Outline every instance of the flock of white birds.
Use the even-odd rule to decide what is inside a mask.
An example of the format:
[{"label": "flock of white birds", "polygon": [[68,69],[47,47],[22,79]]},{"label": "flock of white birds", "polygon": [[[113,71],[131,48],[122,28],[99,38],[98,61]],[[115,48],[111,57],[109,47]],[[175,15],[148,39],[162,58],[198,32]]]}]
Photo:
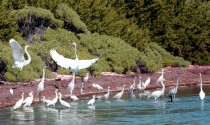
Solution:
[{"label": "flock of white birds", "polygon": [[[84,69],[89,67],[97,61],[101,56],[97,58],[86,60],[79,60],[77,55],[76,52],[76,44],[77,43],[73,42],[74,49],[75,51],[75,55],[76,59],[72,59],[66,58],[62,55],[61,55],[54,49],[50,50],[50,54],[52,58],[57,64],[58,65],[66,69],[70,69],[73,75],[73,77],[69,84],[67,88],[67,90],[70,94],[70,98],[74,101],[75,101],[79,100],[77,96],[73,95],[74,86],[75,82],[75,74],[80,71],[78,70]],[[14,60],[14,63],[13,68],[19,68],[21,72],[22,68],[27,65],[31,63],[31,58],[27,50],[29,46],[25,46],[25,52],[28,58],[27,61],[24,56],[24,52],[22,48],[18,43],[18,42],[13,39],[12,38],[9,42],[12,48]],[[42,78],[40,82],[37,87],[37,93],[39,96],[40,101],[43,101],[46,105],[47,106],[53,106],[53,108],[58,101],[59,99],[60,104],[64,106],[65,107],[71,107],[71,105],[67,102],[63,100],[62,99],[62,94],[58,93],[58,89],[55,90],[55,98],[51,100],[46,100],[45,96],[41,96],[41,94],[44,89],[45,69],[46,67],[43,68],[43,73]],[[156,83],[160,83],[162,85],[162,89],[161,90],[153,91],[151,94],[149,91],[147,99],[152,98],[156,99],[163,95],[165,91],[164,78],[164,69],[162,69],[161,76],[158,78]],[[13,107],[14,110],[20,108],[23,104],[23,107],[30,106],[32,106],[31,105],[33,101],[33,91],[31,91],[28,97],[24,99],[24,93],[22,93],[21,99],[17,101],[15,105]],[[141,77],[139,77],[139,84],[137,85],[137,89],[141,91],[144,91],[150,83],[151,81],[150,77],[147,78],[145,82],[141,82]],[[176,86],[168,92],[167,96],[171,99],[171,103],[177,92],[180,75],[180,72],[177,79]],[[200,77],[200,90],[199,97],[201,101],[203,101],[205,97],[205,93],[203,92],[202,85],[202,78],[201,73],[199,73]],[[129,88],[129,94],[132,99],[134,95],[134,91],[136,84],[136,78],[135,76],[133,83]],[[82,81],[82,85],[80,88],[80,94],[84,93],[83,92],[83,88],[87,83],[89,78],[89,74],[87,72],[86,77],[84,77]],[[125,87],[123,84],[122,89],[122,90],[112,97],[115,99],[120,100],[120,99],[123,95]],[[109,98],[110,92],[110,88],[108,85],[107,92],[107,93],[101,97],[102,99],[106,100]],[[92,83],[93,87],[99,90],[103,90],[103,87],[98,84]],[[89,100],[87,104],[92,105],[95,103],[96,97],[97,96],[93,95],[93,99]],[[13,95],[13,89],[8,90],[10,91],[11,95]]]}]

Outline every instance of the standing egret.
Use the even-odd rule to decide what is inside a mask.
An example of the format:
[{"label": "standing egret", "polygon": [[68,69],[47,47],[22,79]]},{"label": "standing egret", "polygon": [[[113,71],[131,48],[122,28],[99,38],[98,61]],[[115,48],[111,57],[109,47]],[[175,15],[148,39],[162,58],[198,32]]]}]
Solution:
[{"label": "standing egret", "polygon": [[81,94],[83,94],[83,91],[84,83],[82,82],[79,92]]},{"label": "standing egret", "polygon": [[83,77],[82,81],[86,86],[87,84],[87,82],[89,78],[89,72],[88,74],[87,72],[85,77]]},{"label": "standing egret", "polygon": [[178,77],[176,82],[176,86],[168,92],[167,96],[170,97],[172,103],[173,99],[173,97],[174,99],[177,92],[178,86],[180,76],[180,72],[178,75]]},{"label": "standing egret", "polygon": [[22,93],[22,98],[16,102],[15,106],[13,108],[14,110],[21,107],[22,104],[24,100],[24,93]]},{"label": "standing egret", "polygon": [[71,100],[75,101],[79,100],[77,96],[73,95],[70,94],[70,96]]},{"label": "standing egret", "polygon": [[147,98],[148,100],[151,96],[152,97],[156,100],[158,98],[162,95],[163,95],[165,90],[165,86],[163,82],[164,81],[161,81],[162,89],[160,90],[155,91],[150,94]]},{"label": "standing egret", "polygon": [[73,44],[75,48],[75,53],[76,59],[72,59],[66,58],[62,55],[61,55],[58,53],[57,52],[55,49],[51,49],[50,52],[50,54],[53,60],[60,66],[66,69],[71,69],[72,73],[77,73],[79,70],[84,69],[89,67],[98,60],[100,60],[98,59],[102,56],[100,56],[97,58],[86,60],[79,60],[77,55],[76,52],[76,43],[73,43]]},{"label": "standing egret", "polygon": [[54,107],[58,100],[58,92],[57,94],[58,90],[57,88],[55,91],[56,96],[55,97],[55,98],[48,103],[47,102],[47,106],[53,105],[53,107]]},{"label": "standing egret", "polygon": [[13,64],[12,68],[20,68],[20,72],[22,70],[23,66],[27,65],[31,62],[31,58],[27,50],[27,48],[30,46],[26,45],[25,48],[25,52],[27,55],[28,59],[26,60],[25,61],[24,54],[22,47],[13,39],[9,39],[11,40],[9,41],[12,48],[14,60],[14,64]]},{"label": "standing egret", "polygon": [[139,85],[138,83],[137,87],[140,91],[146,89],[146,85],[141,81],[141,77],[139,77]]},{"label": "standing egret", "polygon": [[165,80],[164,77],[164,68],[162,68],[162,73],[160,77],[158,78],[156,83],[161,82],[163,82]]},{"label": "standing egret", "polygon": [[113,98],[119,100],[122,96],[124,92],[124,89],[125,85],[123,85],[121,92],[117,93]]},{"label": "standing egret", "polygon": [[12,97],[14,92],[12,88],[11,87],[9,91],[11,95]]},{"label": "standing egret", "polygon": [[93,105],[95,102],[95,95],[92,96],[94,97],[90,100],[89,100],[87,104],[89,104],[93,106]]},{"label": "standing egret", "polygon": [[148,77],[144,84],[145,84],[146,88],[150,83],[151,81],[150,77]]},{"label": "standing egret", "polygon": [[71,81],[68,86],[67,91],[71,93],[69,94],[72,94],[74,89],[75,81],[75,73],[73,73],[73,77]]},{"label": "standing egret", "polygon": [[109,97],[110,91],[110,86],[108,86],[108,88],[106,89],[108,89],[106,94],[103,96],[106,101]]},{"label": "standing egret", "polygon": [[202,78],[201,73],[199,73],[200,75],[200,90],[199,97],[200,101],[204,101],[205,97],[205,93],[203,92],[202,85]]},{"label": "standing egret", "polygon": [[42,95],[42,101],[47,104],[51,102],[51,100],[47,100],[44,95],[43,97]]},{"label": "standing egret", "polygon": [[133,83],[129,88],[129,95],[133,95],[133,91],[135,88],[135,84],[136,78],[135,76]]},{"label": "standing egret", "polygon": [[39,84],[38,83],[37,91],[37,95],[39,95],[39,100],[41,100],[41,93],[44,89],[44,85],[45,73],[45,66],[43,69],[43,73],[42,78]]},{"label": "standing egret", "polygon": [[92,83],[92,85],[93,87],[98,89],[99,90],[103,90],[103,86],[102,88],[99,84]]},{"label": "standing egret", "polygon": [[32,90],[29,94],[29,97],[28,97],[23,101],[24,107],[29,106],[32,104],[33,100],[33,92]]},{"label": "standing egret", "polygon": [[69,108],[71,107],[70,104],[65,101],[61,99],[62,95],[63,94],[59,93],[58,92],[59,100],[61,104],[62,105],[66,107],[70,107]]}]

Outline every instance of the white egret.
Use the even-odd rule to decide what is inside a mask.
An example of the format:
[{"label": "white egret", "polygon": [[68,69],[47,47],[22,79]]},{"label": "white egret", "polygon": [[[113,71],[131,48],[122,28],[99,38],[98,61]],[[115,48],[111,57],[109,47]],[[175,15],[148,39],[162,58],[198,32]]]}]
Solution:
[{"label": "white egret", "polygon": [[71,69],[72,73],[77,73],[79,70],[84,69],[89,67],[98,60],[100,60],[98,59],[102,56],[100,56],[97,58],[86,60],[79,60],[77,55],[76,52],[76,43],[73,43],[73,44],[75,47],[75,53],[76,59],[73,60],[73,59],[66,58],[62,55],[61,55],[58,53],[57,52],[55,49],[51,49],[50,52],[50,54],[53,60],[60,66],[67,69]]},{"label": "white egret", "polygon": [[69,94],[72,94],[74,89],[75,83],[75,73],[73,73],[73,77],[71,81],[68,86],[67,91],[71,93]]},{"label": "white egret", "polygon": [[199,95],[200,101],[204,101],[205,97],[205,94],[202,88],[202,78],[201,73],[199,73],[200,75],[200,91]]},{"label": "white egret", "polygon": [[161,82],[163,82],[165,80],[164,77],[164,68],[162,68],[162,73],[160,77],[158,78],[156,83]]},{"label": "white egret", "polygon": [[23,101],[24,107],[29,106],[32,104],[33,100],[33,92],[32,90],[29,94],[29,97],[28,97]]},{"label": "white egret", "polygon": [[172,103],[173,99],[173,97],[174,99],[177,92],[178,86],[180,76],[180,72],[178,75],[178,77],[176,82],[176,86],[168,92],[167,96],[170,97]]},{"label": "white egret", "polygon": [[143,90],[146,89],[146,85],[141,81],[141,77],[139,77],[139,85],[138,83],[137,87],[139,90]]},{"label": "white egret", "polygon": [[59,100],[61,104],[62,105],[66,107],[70,107],[69,108],[71,107],[70,104],[65,101],[61,99],[62,95],[61,93],[58,93],[59,97]]},{"label": "white egret", "polygon": [[77,96],[73,95],[70,94],[70,96],[71,100],[75,101],[79,100]]},{"label": "white egret", "polygon": [[37,91],[37,95],[39,95],[39,101],[41,98],[41,93],[44,89],[44,85],[45,73],[45,68],[44,66],[43,71],[42,78],[39,84],[38,83]]},{"label": "white egret", "polygon": [[161,85],[162,85],[162,89],[160,90],[155,91],[150,94],[147,98],[148,99],[151,97],[155,99],[155,100],[160,97],[160,96],[164,94],[165,89],[165,85],[164,85],[163,81],[160,81]]},{"label": "white egret", "polygon": [[83,81],[79,91],[80,94],[83,94],[83,90],[84,84]]},{"label": "white egret", "polygon": [[12,88],[11,87],[9,91],[11,95],[12,97],[14,92]]},{"label": "white egret", "polygon": [[90,100],[89,100],[87,104],[93,105],[95,102],[95,95],[92,96],[94,97]]},{"label": "white egret", "polygon": [[10,39],[10,41],[9,41],[12,48],[14,60],[14,64],[13,64],[12,68],[20,68],[20,72],[24,66],[29,64],[31,62],[31,58],[27,50],[27,48],[30,46],[26,45],[25,48],[25,52],[27,55],[28,59],[26,60],[25,61],[24,53],[22,48],[14,39]]},{"label": "white egret", "polygon": [[113,98],[119,100],[122,96],[124,92],[124,89],[125,85],[123,85],[121,92],[117,93]]},{"label": "white egret", "polygon": [[82,82],[86,85],[89,78],[89,72],[88,74],[87,72],[85,77],[83,77]]},{"label": "white egret", "polygon": [[58,99],[58,92],[57,94],[58,90],[57,88],[55,91],[56,97],[48,103],[47,102],[47,106],[53,105],[54,107],[56,103],[57,103]]},{"label": "white egret", "polygon": [[146,87],[150,84],[151,80],[149,76],[146,81],[144,83]]},{"label": "white egret", "polygon": [[133,83],[129,88],[129,95],[133,95],[133,91],[135,88],[135,84],[136,78],[135,76]]},{"label": "white egret", "polygon": [[93,87],[98,89],[99,90],[103,90],[103,86],[102,88],[99,84],[92,83],[92,85]]},{"label": "white egret", "polygon": [[47,104],[51,102],[51,100],[47,100],[44,95],[43,97],[42,95],[42,101]]},{"label": "white egret", "polygon": [[110,91],[110,86],[108,86],[107,91],[107,93],[103,96],[106,101],[109,97]]},{"label": "white egret", "polygon": [[24,100],[24,93],[22,93],[22,98],[16,102],[15,106],[13,108],[14,110],[21,107]]}]

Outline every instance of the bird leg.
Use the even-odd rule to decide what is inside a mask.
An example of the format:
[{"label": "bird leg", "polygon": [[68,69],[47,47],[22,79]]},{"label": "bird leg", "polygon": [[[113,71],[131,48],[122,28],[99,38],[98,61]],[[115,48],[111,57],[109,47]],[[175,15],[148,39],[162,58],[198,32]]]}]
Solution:
[{"label": "bird leg", "polygon": [[171,100],[169,101],[172,102],[173,102],[173,96],[169,96]]}]

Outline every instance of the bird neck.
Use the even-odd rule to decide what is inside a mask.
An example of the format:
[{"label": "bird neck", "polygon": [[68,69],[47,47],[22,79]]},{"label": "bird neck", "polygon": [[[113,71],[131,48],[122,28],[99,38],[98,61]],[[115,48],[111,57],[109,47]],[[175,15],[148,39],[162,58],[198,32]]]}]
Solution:
[{"label": "bird neck", "polygon": [[203,91],[202,86],[202,78],[200,73],[200,90]]},{"label": "bird neck", "polygon": [[123,87],[121,92],[124,92],[124,85]]},{"label": "bird neck", "polygon": [[162,78],[164,76],[164,72],[163,74],[164,68],[162,71]]},{"label": "bird neck", "polygon": [[177,90],[179,81],[180,75],[179,73],[177,80],[175,89]]},{"label": "bird neck", "polygon": [[27,47],[25,47],[25,51],[26,53],[28,58],[25,62],[26,65],[30,63],[31,62],[31,58],[27,50]]},{"label": "bird neck", "polygon": [[45,76],[45,69],[43,69],[43,73],[42,77],[44,80]]},{"label": "bird neck", "polygon": [[61,98],[61,94],[59,97],[60,102],[62,99]]},{"label": "bird neck", "polygon": [[162,88],[161,92],[163,93],[165,90],[165,86],[163,82],[161,82]]}]

